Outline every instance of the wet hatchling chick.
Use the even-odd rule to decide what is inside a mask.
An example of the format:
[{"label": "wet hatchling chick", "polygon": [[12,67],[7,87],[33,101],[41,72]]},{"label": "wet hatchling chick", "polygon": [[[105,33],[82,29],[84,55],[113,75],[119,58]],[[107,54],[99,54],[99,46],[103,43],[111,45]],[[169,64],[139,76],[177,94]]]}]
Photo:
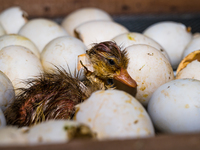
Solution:
[{"label": "wet hatchling chick", "polygon": [[108,79],[115,79],[120,81],[132,87],[136,87],[137,85],[135,81],[130,77],[126,70],[129,61],[125,50],[121,51],[119,47],[115,43],[110,41],[95,44],[91,49],[87,51],[87,54],[95,71],[91,72],[82,64],[85,69],[85,73],[86,79],[83,81],[79,81],[77,77],[72,77],[72,75],[66,72],[64,68],[60,69],[57,66],[55,71],[51,72],[46,72],[42,74],[36,78],[30,79],[26,81],[28,88],[16,89],[20,91],[13,103],[5,110],[5,114],[6,120],[8,125],[14,125],[19,127],[26,126],[30,126],[41,122],[46,120],[55,119],[72,119],[75,113],[75,106],[80,103],[87,99],[94,91],[103,89],[103,90],[111,87],[107,82]]}]

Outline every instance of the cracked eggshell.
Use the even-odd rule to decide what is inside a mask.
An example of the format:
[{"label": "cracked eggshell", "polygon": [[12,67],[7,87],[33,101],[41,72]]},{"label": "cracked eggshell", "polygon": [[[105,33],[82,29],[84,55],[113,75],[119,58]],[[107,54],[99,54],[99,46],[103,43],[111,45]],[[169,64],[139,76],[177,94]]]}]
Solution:
[{"label": "cracked eggshell", "polygon": [[191,79],[178,79],[167,83],[159,87],[153,94],[149,102],[148,107],[148,112],[156,128],[162,132],[169,133],[195,133],[200,132],[200,125],[199,127],[200,121],[200,82],[199,80]]},{"label": "cracked eggshell", "polygon": [[14,34],[18,33],[18,32],[23,25],[28,21],[27,18],[28,14],[19,7],[11,7],[7,9],[2,12],[1,11],[0,18],[0,22],[5,30],[7,34]]},{"label": "cracked eggshell", "polygon": [[200,50],[200,33],[195,33],[193,36],[192,40],[190,42],[185,49],[183,53],[183,57],[181,58],[184,58],[189,54],[194,51],[199,50]]},{"label": "cracked eggshell", "polygon": [[106,12],[100,9],[96,8],[81,8],[83,9],[79,9],[75,11],[74,11],[65,17],[61,25],[69,34],[70,35],[75,37],[74,30],[77,26],[83,23],[94,20],[102,20],[113,21],[112,17]]},{"label": "cracked eggshell", "polygon": [[86,101],[77,106],[78,110],[75,117],[77,121],[83,123],[87,125],[97,134],[97,138],[101,140],[108,139],[121,139],[134,138],[149,137],[154,136],[154,129],[151,121],[146,111],[140,103],[133,97],[127,93],[123,91],[117,90],[102,90],[94,92]]},{"label": "cracked eggshell", "polygon": [[[49,71],[56,68],[55,67],[55,66],[65,68],[69,73],[71,72],[73,76],[75,70],[77,74],[78,72],[77,70],[76,68],[78,63],[78,55],[80,55],[86,53],[86,46],[78,39],[70,36],[66,36],[64,37],[60,37],[53,40],[46,45],[41,54],[41,62],[43,66],[44,70]],[[79,73],[82,73],[82,74],[79,74],[80,79],[82,79],[83,78],[83,71],[82,72],[80,71]]]},{"label": "cracked eggshell", "polygon": [[83,41],[84,44],[89,48],[91,48],[92,47],[94,43],[99,43],[104,41],[108,41],[115,37],[116,36],[125,33],[129,32],[128,29],[121,25],[115,22],[109,21],[105,21],[100,20],[96,21],[90,21],[82,24],[75,28],[75,31],[76,37]]},{"label": "cracked eggshell", "polygon": [[14,87],[13,87],[12,83],[8,77],[2,72],[0,70],[0,107],[2,110],[3,111],[8,107],[11,102],[13,102],[13,101],[15,97]]},{"label": "cracked eggshell", "polygon": [[112,39],[112,40],[116,42],[120,47],[125,48],[132,45],[140,44],[144,44],[149,45],[155,48],[165,55],[165,56],[169,61],[169,57],[167,53],[162,46],[152,39],[142,34],[135,32],[128,32],[130,33],[125,33],[117,36]]},{"label": "cracked eggshell", "polygon": [[32,41],[25,37],[17,34],[7,34],[5,35],[0,37],[0,50],[4,47],[12,45],[16,45],[23,46],[27,48],[33,52],[39,59],[40,57],[40,53],[38,49]]},{"label": "cracked eggshell", "polygon": [[188,43],[190,42],[192,38],[192,34],[190,31],[184,24],[170,21],[163,21],[165,22],[160,22],[152,25],[146,29],[143,33],[145,35],[151,38],[160,44],[166,51],[169,56],[171,64],[173,68],[175,70],[182,59],[183,52]]},{"label": "cracked eggshell", "polygon": [[[27,136],[29,143],[29,144],[33,145],[38,144],[59,143],[63,142],[67,142],[72,139],[77,137],[72,137],[75,136],[70,134],[75,131],[76,133],[76,130],[73,130],[73,129],[83,126],[85,127],[85,133],[82,133],[82,137],[83,136],[91,132],[91,130],[86,126],[75,121],[65,120],[48,120],[50,121],[43,122],[33,126],[30,129]],[[78,131],[78,133],[80,132],[82,131]]]},{"label": "cracked eggshell", "polygon": [[[0,106],[0,131],[1,129],[2,128],[6,126],[6,120],[3,112]],[[1,135],[1,134],[0,133],[0,135]],[[1,139],[1,136],[0,138]],[[0,141],[1,143],[1,140]]]},{"label": "cracked eggshell", "polygon": [[4,146],[25,145],[28,143],[27,136],[26,131],[27,133],[28,128],[27,127],[19,128],[18,128],[14,126],[6,126],[8,127],[1,128],[0,131],[0,145],[3,146]]},{"label": "cracked eggshell", "polygon": [[6,33],[2,25],[1,24],[0,22],[0,36],[1,36],[5,34],[6,34]]},{"label": "cracked eggshell", "polygon": [[30,39],[38,48],[40,52],[42,51],[46,44],[50,42],[52,40],[58,37],[69,35],[68,34],[60,25],[53,21],[47,19],[39,18],[37,19],[33,19],[26,23],[20,30],[18,34],[26,37]]},{"label": "cracked eggshell", "polygon": [[29,79],[27,78],[32,78],[39,75],[39,74],[43,72],[43,69],[40,61],[36,55],[28,49],[24,47],[20,46],[6,46],[8,47],[4,47],[0,52],[0,69],[11,81],[14,87],[14,89],[22,87],[25,87],[25,85],[22,81]]},{"label": "cracked eggshell", "polygon": [[146,45],[141,45],[133,45],[126,48],[128,54],[129,60],[130,58],[127,70],[129,74],[136,82],[138,86],[137,87],[136,99],[138,99],[142,104],[146,106],[151,96],[156,89],[163,84],[170,81],[174,79],[174,73],[169,61],[167,59],[162,53],[153,47]]}]

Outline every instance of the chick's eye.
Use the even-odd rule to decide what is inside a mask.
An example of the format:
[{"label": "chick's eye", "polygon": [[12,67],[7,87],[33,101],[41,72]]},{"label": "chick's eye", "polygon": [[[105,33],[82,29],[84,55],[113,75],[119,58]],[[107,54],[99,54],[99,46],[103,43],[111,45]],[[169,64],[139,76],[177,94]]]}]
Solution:
[{"label": "chick's eye", "polygon": [[109,64],[111,65],[115,65],[115,64],[114,60],[110,59],[108,59]]}]

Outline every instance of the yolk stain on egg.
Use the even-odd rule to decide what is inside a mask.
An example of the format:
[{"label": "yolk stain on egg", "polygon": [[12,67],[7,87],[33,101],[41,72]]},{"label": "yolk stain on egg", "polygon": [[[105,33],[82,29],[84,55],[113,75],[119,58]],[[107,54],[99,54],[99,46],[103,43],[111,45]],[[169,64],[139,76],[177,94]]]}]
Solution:
[{"label": "yolk stain on egg", "polygon": [[148,94],[144,94],[143,97],[146,97],[144,98],[148,97]]},{"label": "yolk stain on egg", "polygon": [[129,34],[127,34],[127,37],[129,40],[136,41],[134,37],[133,37]]},{"label": "yolk stain on egg", "polygon": [[136,120],[135,119],[134,124],[137,124],[138,122],[138,120]]},{"label": "yolk stain on egg", "polygon": [[128,99],[130,100],[127,100],[124,102],[132,104],[132,99]]},{"label": "yolk stain on egg", "polygon": [[88,122],[91,122],[91,118],[88,118]]},{"label": "yolk stain on egg", "polygon": [[161,93],[165,95],[167,97],[169,97],[169,93],[164,90],[162,90]]},{"label": "yolk stain on egg", "polygon": [[189,104],[187,104],[186,103],[185,108],[189,108]]},{"label": "yolk stain on egg", "polygon": [[143,118],[144,116],[141,112],[138,116],[138,117]]},{"label": "yolk stain on egg", "polygon": [[143,86],[139,89],[142,91],[144,91],[146,88],[147,87]]}]

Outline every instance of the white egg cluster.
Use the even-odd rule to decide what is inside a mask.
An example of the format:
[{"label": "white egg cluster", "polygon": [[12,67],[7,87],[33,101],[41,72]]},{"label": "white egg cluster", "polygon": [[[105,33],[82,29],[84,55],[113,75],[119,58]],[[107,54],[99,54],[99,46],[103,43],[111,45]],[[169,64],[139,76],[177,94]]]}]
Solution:
[{"label": "white egg cluster", "polygon": [[[200,132],[200,116],[199,112],[200,104],[200,61],[200,38],[199,34],[192,35],[191,30],[181,23],[167,21],[157,23],[147,28],[143,33],[131,32],[124,26],[114,21],[110,15],[104,11],[96,8],[85,8],[77,10],[66,16],[60,25],[54,21],[44,18],[37,18],[29,20],[26,18],[27,14],[18,7],[11,7],[0,13],[0,145],[19,144],[40,144],[66,142],[76,136],[76,129],[83,124],[82,134],[89,135],[95,134],[98,140],[135,138],[150,137],[155,136],[155,129],[164,133],[181,133]],[[129,58],[129,62],[127,70],[130,75],[137,83],[137,88],[133,89],[126,87],[121,90],[110,89],[105,91],[101,90],[95,92],[86,100],[77,106],[77,111],[73,121],[59,120],[43,122],[34,126],[21,128],[6,126],[6,121],[3,112],[15,98],[15,89],[28,86],[23,83],[24,80],[36,77],[45,71],[47,72],[55,69],[55,66],[65,68],[68,72],[73,73],[78,71],[79,57],[86,53],[86,50],[92,47],[94,43],[104,42],[102,41],[115,41],[121,48],[126,50]],[[174,76],[173,69],[178,71],[176,77]],[[84,79],[84,74],[81,74],[80,79]]]}]

